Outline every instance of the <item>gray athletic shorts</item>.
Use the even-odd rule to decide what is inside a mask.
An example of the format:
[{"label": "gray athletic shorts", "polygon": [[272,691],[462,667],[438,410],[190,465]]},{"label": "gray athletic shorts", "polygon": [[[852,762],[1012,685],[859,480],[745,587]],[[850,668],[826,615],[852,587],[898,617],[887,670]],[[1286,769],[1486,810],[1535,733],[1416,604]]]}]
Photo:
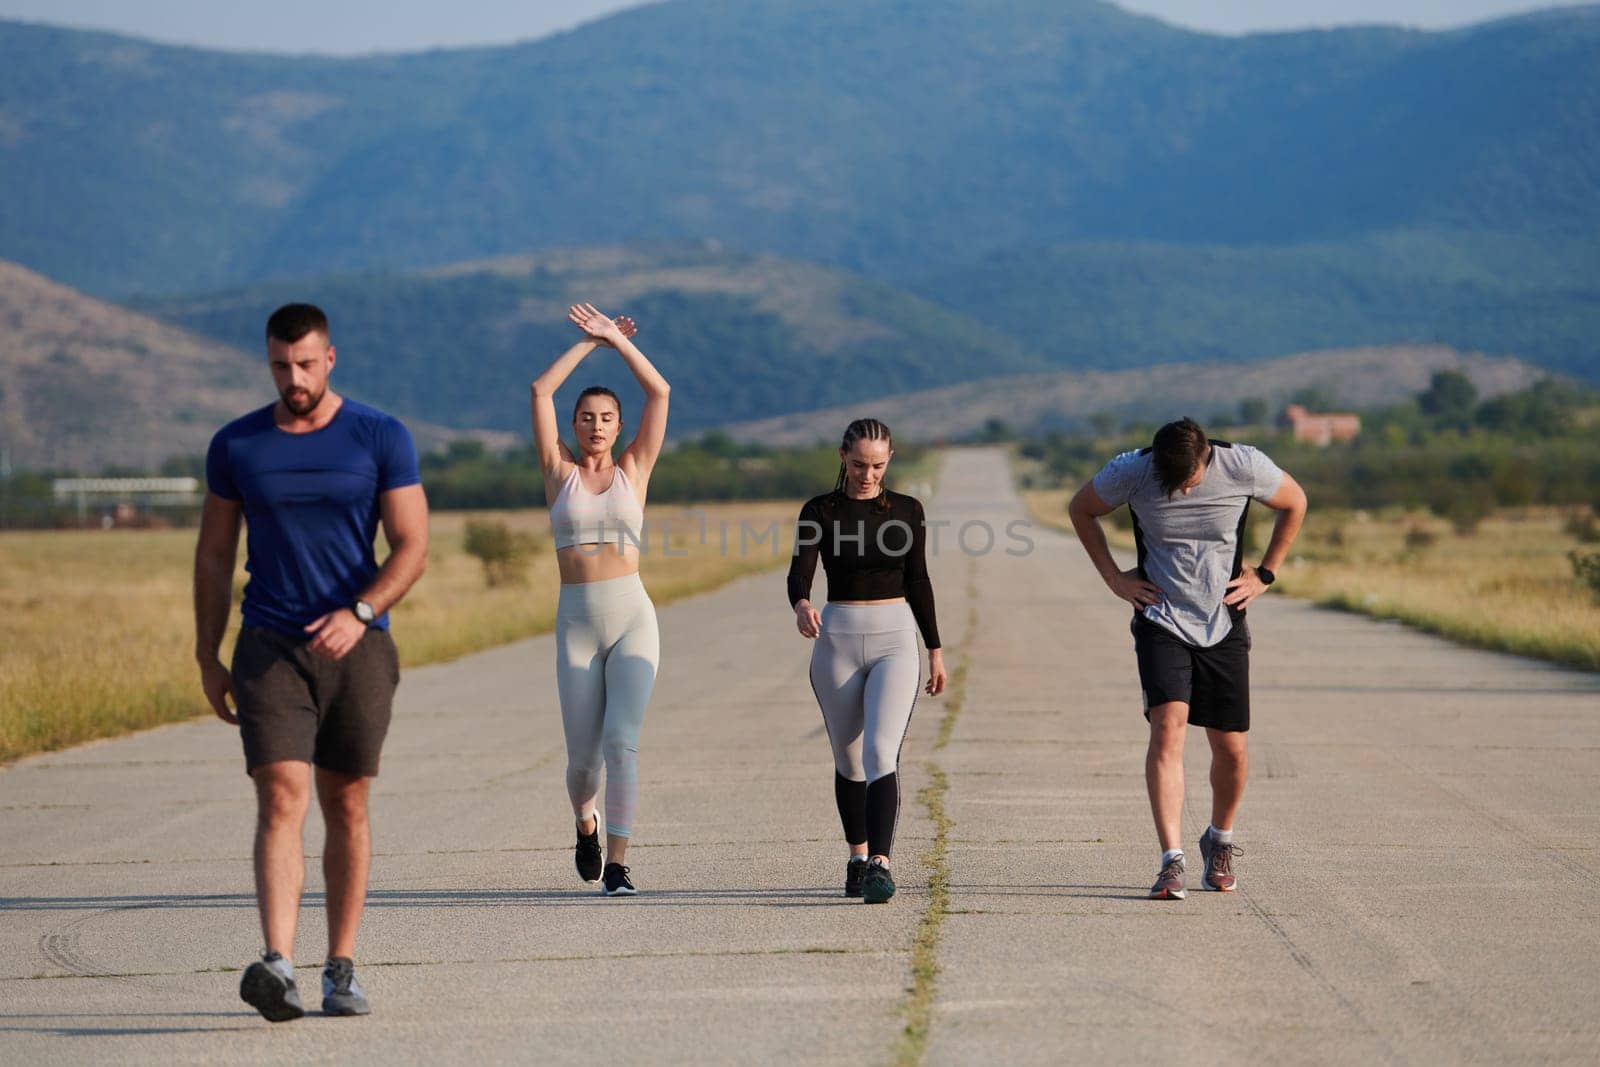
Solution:
[{"label": "gray athletic shorts", "polygon": [[335,661],[310,652],[307,641],[262,628],[245,626],[238,636],[231,668],[234,694],[248,773],[266,763],[288,760],[306,762],[331,771],[358,776],[376,776],[399,679],[398,655],[394,642],[386,630],[369,630],[343,660]]}]

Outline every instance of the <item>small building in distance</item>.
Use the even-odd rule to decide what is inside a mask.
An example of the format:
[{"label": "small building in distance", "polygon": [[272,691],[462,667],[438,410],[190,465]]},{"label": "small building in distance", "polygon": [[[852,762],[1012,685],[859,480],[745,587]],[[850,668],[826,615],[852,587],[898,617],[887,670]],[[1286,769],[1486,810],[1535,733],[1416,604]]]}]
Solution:
[{"label": "small building in distance", "polygon": [[[53,481],[54,498],[60,503],[75,501],[78,525],[81,529],[96,525],[103,529],[164,527],[171,524],[169,519],[157,513],[159,508],[180,513],[192,512],[199,507],[202,494],[201,482],[195,477],[135,477],[131,478],[58,478]],[[95,517],[91,524],[91,512]]]},{"label": "small building in distance", "polygon": [[1284,411],[1281,423],[1291,428],[1295,441],[1325,446],[1335,442],[1347,442],[1357,437],[1361,430],[1360,415],[1353,413],[1312,413],[1300,404],[1291,404]]}]

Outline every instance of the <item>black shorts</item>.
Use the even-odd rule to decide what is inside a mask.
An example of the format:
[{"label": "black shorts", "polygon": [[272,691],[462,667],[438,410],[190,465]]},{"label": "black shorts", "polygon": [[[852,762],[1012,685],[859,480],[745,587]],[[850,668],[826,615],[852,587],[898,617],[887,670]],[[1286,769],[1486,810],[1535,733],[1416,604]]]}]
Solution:
[{"label": "black shorts", "polygon": [[1190,645],[1146,617],[1138,613],[1131,624],[1147,720],[1152,707],[1178,701],[1189,705],[1188,724],[1225,731],[1242,732],[1249,730],[1249,654],[1251,642],[1247,624],[1242,617],[1236,620],[1226,638],[1210,648]]},{"label": "black shorts", "polygon": [[309,762],[321,768],[349,775],[376,776],[399,679],[398,652],[388,632],[370,629],[342,660],[334,661],[309,651],[308,641],[258,627],[242,628],[234,650],[231,670],[234,694],[248,773],[266,763],[287,760]]}]

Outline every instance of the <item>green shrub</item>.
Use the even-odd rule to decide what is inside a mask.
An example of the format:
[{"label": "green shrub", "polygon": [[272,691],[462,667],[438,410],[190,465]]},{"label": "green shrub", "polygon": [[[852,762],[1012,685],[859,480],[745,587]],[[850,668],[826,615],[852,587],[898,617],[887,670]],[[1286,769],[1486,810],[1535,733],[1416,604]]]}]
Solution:
[{"label": "green shrub", "polygon": [[505,522],[497,520],[468,520],[465,530],[464,548],[467,553],[479,559],[483,566],[486,584],[491,587],[526,583],[529,564],[542,545],[538,537],[530,533],[512,531]]},{"label": "green shrub", "polygon": [[1586,553],[1573,550],[1568,554],[1576,578],[1583,584],[1587,586],[1596,599],[1600,601],[1600,552],[1590,552]]},{"label": "green shrub", "polygon": [[1564,525],[1564,531],[1580,543],[1588,544],[1600,541],[1600,526],[1593,512],[1585,509],[1581,509],[1571,512]]},{"label": "green shrub", "polygon": [[1408,528],[1404,537],[1404,543],[1406,552],[1411,555],[1417,555],[1436,544],[1439,536],[1430,529],[1415,523]]}]

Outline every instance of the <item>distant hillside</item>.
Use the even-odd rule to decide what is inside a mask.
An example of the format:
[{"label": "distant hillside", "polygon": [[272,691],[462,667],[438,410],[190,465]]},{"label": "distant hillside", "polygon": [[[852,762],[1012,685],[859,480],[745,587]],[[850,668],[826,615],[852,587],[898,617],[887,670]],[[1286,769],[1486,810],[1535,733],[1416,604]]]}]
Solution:
[{"label": "distant hillside", "polygon": [[[340,379],[392,410],[449,425],[528,432],[528,382],[579,336],[564,316],[569,303],[586,299],[611,314],[626,312],[640,324],[639,345],[672,381],[672,433],[839,403],[851,398],[1049,368],[1043,359],[986,332],[972,321],[885,285],[817,266],[698,244],[551,252],[462,264],[426,273],[348,275],[260,285],[220,294],[139,304],[156,315],[242,349],[257,345],[262,321],[275,305],[295,299],[313,300],[328,310],[341,357]],[[637,413],[641,397],[617,355],[600,350],[581,367],[557,402],[562,410],[584,385],[600,383],[618,390],[627,412]]]},{"label": "distant hillside", "polygon": [[1255,396],[1278,408],[1300,389],[1315,388],[1349,409],[1360,409],[1398,403],[1425,389],[1434,371],[1450,369],[1466,373],[1485,397],[1525,388],[1545,375],[1537,368],[1515,359],[1493,359],[1437,346],[1392,346],[1302,354],[1241,364],[1197,364],[1158,366],[1129,371],[1043,374],[999,378],[961,386],[911,393],[776,419],[741,422],[724,427],[736,440],[784,444],[805,444],[836,439],[851,419],[871,415],[887,422],[898,439],[926,442],[961,440],[978,434],[989,420],[1000,420],[1017,431],[1085,429],[1091,416],[1102,412],[1124,420],[1165,421],[1185,415],[1206,421],[1215,413],[1236,414],[1241,400]]},{"label": "distant hillside", "polygon": [[[95,472],[111,466],[149,471],[170,457],[202,454],[212,433],[226,421],[271,401],[274,395],[265,361],[169,325],[83,295],[15,265],[0,260],[0,448],[16,468]],[[464,435],[417,422],[408,422],[420,445],[435,446]],[[511,444],[509,436],[475,435],[496,446]]]},{"label": "distant hillside", "polygon": [[536,248],[703,237],[899,282],[1015,248],[1095,241],[1286,247],[1387,232],[1510,233],[1537,239],[1600,234],[1600,9],[1576,7],[1436,34],[1379,27],[1224,38],[1192,33],[1091,0],[668,0],[516,47],[349,59],[228,54],[161,46],[104,34],[0,22],[0,254],[97,294],[175,293],[332,271],[403,270]]},{"label": "distant hillside", "polygon": [[1286,352],[1411,342],[1514,355],[1559,372],[1600,384],[1600,243],[1591,238],[1397,233],[1288,247],[1232,247],[1176,244],[1083,242],[1046,248],[1012,249],[962,267],[946,267],[923,277],[913,288],[938,303],[995,321],[1039,323],[1026,339],[1031,349],[1060,367],[1114,369],[1175,361],[1232,361],[1266,358]]}]

